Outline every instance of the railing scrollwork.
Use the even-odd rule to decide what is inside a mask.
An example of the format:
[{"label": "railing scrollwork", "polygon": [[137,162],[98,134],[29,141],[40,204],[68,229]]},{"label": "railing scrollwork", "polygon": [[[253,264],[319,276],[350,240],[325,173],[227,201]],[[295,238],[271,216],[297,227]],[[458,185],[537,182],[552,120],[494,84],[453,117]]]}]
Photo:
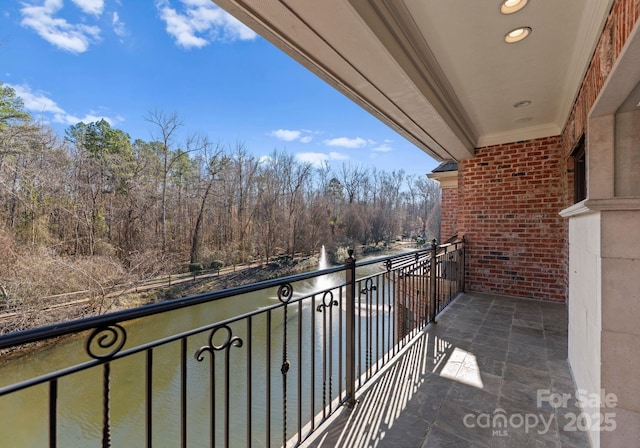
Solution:
[{"label": "railing scrollwork", "polygon": [[127,338],[126,330],[120,324],[113,324],[111,325],[98,327],[90,333],[85,343],[85,348],[88,355],[93,358],[99,360],[108,360],[118,353],[125,345]]},{"label": "railing scrollwork", "polygon": [[125,328],[118,324],[111,324],[98,327],[91,332],[85,342],[85,349],[88,355],[93,358],[100,361],[105,361],[102,368],[103,372],[102,385],[102,448],[108,448],[111,446],[111,419],[110,415],[111,407],[111,370],[110,361],[117,353],[121,351],[125,344],[127,339],[127,334]]},{"label": "railing scrollwork", "polygon": [[373,279],[371,278],[367,278],[364,283],[365,286],[360,291],[361,294],[367,294],[368,292],[372,292],[377,290],[377,286],[373,283]]},{"label": "railing scrollwork", "polygon": [[[203,353],[208,352],[212,354],[216,351],[228,350],[231,346],[242,347],[243,343],[242,339],[237,336],[232,336],[232,329],[226,325],[222,325],[211,330],[209,337],[209,344],[201,347],[197,350],[194,356],[198,362],[202,362],[204,359]],[[226,338],[221,344],[217,345],[214,342],[215,335],[221,330],[226,331]]]},{"label": "railing scrollwork", "polygon": [[322,312],[324,309],[333,307],[338,305],[338,301],[334,299],[333,291],[327,291],[323,294],[322,303],[318,304],[316,308],[317,313],[318,312]]},{"label": "railing scrollwork", "polygon": [[287,434],[287,374],[290,370],[291,364],[288,359],[287,348],[287,334],[288,312],[288,305],[293,297],[293,286],[289,283],[284,283],[278,287],[277,295],[280,302],[284,304],[283,315],[283,338],[282,361],[281,369],[282,379],[283,403],[283,445],[286,446]]},{"label": "railing scrollwork", "polygon": [[291,284],[290,283],[286,283],[281,285],[280,285],[277,292],[278,298],[281,303],[286,304],[290,302],[293,297],[293,288]]}]

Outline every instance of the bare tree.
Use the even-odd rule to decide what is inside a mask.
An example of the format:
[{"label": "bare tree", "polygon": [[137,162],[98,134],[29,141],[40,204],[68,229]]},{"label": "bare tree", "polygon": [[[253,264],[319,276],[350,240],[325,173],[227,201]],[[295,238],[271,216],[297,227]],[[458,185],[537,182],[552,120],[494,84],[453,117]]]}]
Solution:
[{"label": "bare tree", "polygon": [[341,182],[347,196],[349,204],[353,204],[361,190],[363,180],[367,174],[367,170],[359,165],[343,164],[340,173]]},{"label": "bare tree", "polygon": [[104,121],[71,126],[64,141],[46,126],[35,126],[27,115],[23,121],[14,117],[0,123],[0,243],[4,257],[0,267],[0,303],[24,306],[26,317],[47,306],[41,297],[86,287],[98,299],[94,311],[106,311],[111,304],[105,293],[122,281],[138,280],[183,269],[187,258],[194,263],[208,261],[215,256],[227,263],[247,260],[259,253],[268,260],[279,254],[314,253],[322,243],[336,246],[387,241],[399,234],[429,238],[437,235],[439,219],[439,187],[422,176],[406,177],[403,172],[391,173],[347,164],[333,172],[327,164],[316,170],[286,152],[275,152],[265,159],[252,156],[242,143],[229,150],[218,144],[212,145],[206,137],[192,137],[178,147],[178,132],[183,125],[176,114],[154,110],[144,118],[153,126],[153,140],[131,142],[129,136]]},{"label": "bare tree", "polygon": [[183,126],[183,122],[178,118],[176,111],[168,114],[161,110],[155,109],[147,113],[145,120],[152,124],[157,128],[155,134],[152,134],[153,138],[161,143],[160,147],[161,175],[160,219],[161,231],[161,252],[165,254],[167,247],[167,184],[169,172],[178,159],[186,154],[185,152],[175,153],[172,149],[177,131]]},{"label": "bare tree", "polygon": [[250,227],[257,209],[255,202],[255,186],[256,176],[258,169],[258,161],[253,157],[248,154],[244,144],[238,143],[232,156],[233,167],[230,171],[233,176],[236,195],[236,213],[239,232],[238,238],[239,240],[240,261],[245,262],[249,250],[251,246],[249,239],[250,233]]},{"label": "bare tree", "polygon": [[196,263],[201,261],[200,257],[201,239],[201,230],[206,204],[215,181],[218,180],[218,173],[228,164],[228,157],[224,154],[224,150],[219,144],[212,148],[210,144],[206,138],[195,138],[190,140],[187,146],[188,152],[195,151],[201,153],[200,160],[202,177],[201,181],[202,187],[202,192],[199,210],[196,219],[193,232],[190,256],[191,263]]}]

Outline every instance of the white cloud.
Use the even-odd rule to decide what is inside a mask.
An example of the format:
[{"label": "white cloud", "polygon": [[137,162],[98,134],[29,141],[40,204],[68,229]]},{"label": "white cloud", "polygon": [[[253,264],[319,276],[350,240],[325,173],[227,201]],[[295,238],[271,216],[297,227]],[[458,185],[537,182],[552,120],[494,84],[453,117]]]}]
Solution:
[{"label": "white cloud", "polygon": [[124,23],[120,20],[119,15],[117,12],[113,12],[112,17],[112,22],[113,30],[116,35],[120,37],[124,37],[126,34],[126,29]]},{"label": "white cloud", "polygon": [[324,161],[329,160],[329,156],[327,154],[315,152],[304,152],[302,153],[296,153],[295,156],[298,161],[305,163],[309,163],[316,167],[320,167]]},{"label": "white cloud", "polygon": [[192,24],[189,18],[180,14],[175,10],[169,7],[163,7],[161,10],[161,18],[166,22],[166,31],[175,38],[177,44],[184,48],[191,48],[193,47],[200,48],[209,44],[209,41],[194,34],[198,31],[203,31],[194,24]]},{"label": "white cloud", "polygon": [[359,137],[355,138],[340,137],[338,138],[324,140],[325,145],[334,147],[355,148],[359,148],[367,145],[367,140],[363,139]]},{"label": "white cloud", "polygon": [[115,120],[104,115],[91,111],[82,117],[76,116],[67,112],[63,109],[53,100],[40,92],[35,92],[27,85],[20,85],[6,84],[15,91],[16,95],[20,97],[23,101],[25,109],[31,111],[35,114],[46,114],[50,115],[52,121],[68,125],[74,125],[81,121],[86,123],[93,122],[104,119],[112,125],[117,121],[124,121],[119,119]]},{"label": "white cloud", "polygon": [[386,143],[382,144],[382,145],[372,148],[372,151],[381,152],[388,152],[393,151],[393,148]]},{"label": "white cloud", "polygon": [[116,120],[104,115],[102,115],[94,111],[91,111],[82,117],[78,117],[70,114],[66,114],[60,117],[55,117],[61,121],[58,122],[69,125],[74,125],[80,122],[89,123],[98,121],[102,119],[106,120],[112,126]]},{"label": "white cloud", "polygon": [[156,6],[160,12],[160,16],[166,25],[166,30],[175,40],[178,45],[186,49],[203,47],[214,41],[254,40],[258,35],[236,19],[214,4],[209,0],[180,0],[184,10],[180,12],[173,8],[170,0],[156,0]]},{"label": "white cloud", "polygon": [[313,138],[310,134],[314,133],[313,131],[304,129],[300,130],[293,130],[279,129],[269,133],[268,135],[275,137],[281,140],[289,142],[298,140],[302,143],[307,143],[312,142]]},{"label": "white cloud", "polygon": [[46,0],[42,6],[27,5],[20,9],[23,17],[21,25],[35,30],[41,37],[53,45],[61,49],[74,53],[81,53],[86,51],[91,43],[98,41],[100,37],[100,30],[98,27],[81,24],[71,24],[65,19],[54,16],[62,9],[63,5],[62,0]]},{"label": "white cloud", "polygon": [[22,99],[26,109],[36,112],[44,112],[56,114],[62,114],[64,112],[54,101],[40,93],[32,92],[30,87],[26,85],[20,85],[6,84],[15,91],[16,95]]},{"label": "white cloud", "polygon": [[348,160],[349,158],[349,156],[345,154],[337,152],[330,152],[329,154],[329,158],[333,160]]},{"label": "white cloud", "polygon": [[84,12],[87,14],[91,14],[99,17],[102,13],[104,8],[104,0],[72,0],[74,4],[80,8]]},{"label": "white cloud", "polygon": [[299,139],[301,135],[301,131],[293,130],[277,129],[279,130],[272,131],[269,135],[277,138],[284,141],[293,141]]},{"label": "white cloud", "polygon": [[321,167],[324,161],[333,160],[346,160],[350,158],[346,155],[341,153],[335,152],[331,152],[328,154],[317,152],[304,152],[300,153],[296,153],[295,156],[298,161],[305,163],[309,163],[315,167]]}]

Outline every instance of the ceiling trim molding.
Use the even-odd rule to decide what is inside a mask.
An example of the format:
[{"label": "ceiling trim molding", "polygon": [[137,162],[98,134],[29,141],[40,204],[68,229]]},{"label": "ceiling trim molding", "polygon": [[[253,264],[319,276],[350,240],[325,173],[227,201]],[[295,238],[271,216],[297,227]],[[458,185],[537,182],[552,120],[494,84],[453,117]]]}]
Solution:
[{"label": "ceiling trim molding", "polygon": [[473,125],[465,110],[414,20],[410,12],[403,1],[395,0],[381,0],[377,2],[372,2],[360,0],[348,0],[354,8],[363,18],[368,25],[375,23],[380,26],[375,29],[374,33],[381,42],[444,121],[468,149],[473,149],[478,136],[478,132]]},{"label": "ceiling trim molding", "polygon": [[[615,0],[597,1],[591,2],[597,6],[585,7],[584,12],[586,16],[581,22],[581,26],[577,36],[567,75],[565,78],[563,92],[567,92],[565,96],[561,101],[556,120],[560,127],[564,128],[568,120],[578,96],[585,76],[595,53],[596,48],[607,21]],[[593,31],[597,29],[597,33]]]},{"label": "ceiling trim molding", "polygon": [[478,140],[477,147],[493,146],[494,145],[510,143],[560,135],[563,130],[554,123],[540,125],[501,133],[492,134],[481,136]]}]

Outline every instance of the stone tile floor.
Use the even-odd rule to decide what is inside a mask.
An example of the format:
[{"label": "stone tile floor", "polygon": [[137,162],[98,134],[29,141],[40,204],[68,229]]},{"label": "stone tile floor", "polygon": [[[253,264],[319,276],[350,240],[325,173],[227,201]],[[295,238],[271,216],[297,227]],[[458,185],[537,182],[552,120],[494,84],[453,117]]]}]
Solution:
[{"label": "stone tile floor", "polygon": [[[358,397],[358,403],[353,410],[344,408],[304,445],[315,447],[407,447],[427,448],[448,447],[545,447],[590,447],[588,435],[573,428],[580,411],[575,399],[576,393],[567,359],[567,314],[565,305],[484,294],[465,293],[459,296],[413,344]],[[570,398],[562,405],[553,399],[563,395]]]}]

